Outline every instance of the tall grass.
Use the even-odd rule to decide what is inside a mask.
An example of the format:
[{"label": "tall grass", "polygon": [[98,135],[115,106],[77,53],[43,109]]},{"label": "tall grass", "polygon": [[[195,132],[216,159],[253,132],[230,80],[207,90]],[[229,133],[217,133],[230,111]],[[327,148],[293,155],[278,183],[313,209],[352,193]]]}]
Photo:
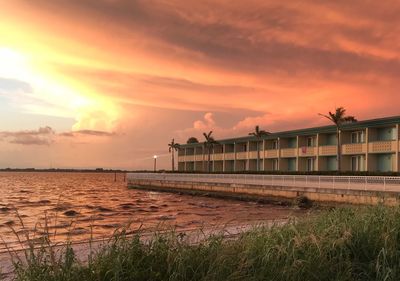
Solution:
[{"label": "tall grass", "polygon": [[67,245],[57,259],[52,258],[49,247],[44,246],[39,259],[32,253],[28,254],[28,262],[16,264],[15,280],[59,281],[68,280],[155,280],[300,280],[400,280],[400,208],[378,207],[341,208],[328,211],[280,226],[269,228],[256,228],[237,237],[228,239],[221,236],[213,236],[195,243],[189,237],[171,232],[167,234],[156,234],[150,239],[142,239],[141,235],[129,237],[122,233],[114,237],[109,244],[102,249],[84,264],[77,261],[71,245]]}]

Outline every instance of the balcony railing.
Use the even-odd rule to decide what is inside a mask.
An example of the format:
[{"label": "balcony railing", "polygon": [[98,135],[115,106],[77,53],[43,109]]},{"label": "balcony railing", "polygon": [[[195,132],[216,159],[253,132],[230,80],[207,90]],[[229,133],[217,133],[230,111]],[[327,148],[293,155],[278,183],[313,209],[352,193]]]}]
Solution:
[{"label": "balcony railing", "polygon": [[213,154],[212,157],[212,161],[222,161],[224,157],[223,153],[216,153],[218,154]]},{"label": "balcony railing", "polygon": [[265,153],[265,157],[268,158],[278,158],[279,156],[279,150],[277,149],[273,150],[266,150]]},{"label": "balcony railing", "polygon": [[287,158],[290,157],[296,157],[297,155],[297,149],[295,148],[283,148],[285,149],[281,149],[280,154],[281,152],[281,157]]},{"label": "balcony railing", "polygon": [[251,175],[229,174],[190,174],[146,173],[129,173],[127,176],[128,182],[134,183],[138,180],[173,181],[174,182],[209,183],[247,185],[247,188],[251,188],[251,186],[257,186],[282,187],[311,189],[315,191],[316,189],[349,190],[381,191],[400,192],[400,177],[361,176],[314,176],[292,175]]},{"label": "balcony railing", "polygon": [[390,153],[391,152],[395,152],[396,150],[397,141],[377,141],[375,142],[371,142],[367,145],[369,145],[368,149],[370,153],[382,153],[386,152]]},{"label": "balcony railing", "polygon": [[231,152],[232,153],[225,153],[225,160],[234,160],[235,158],[235,153]]},{"label": "balcony railing", "polygon": [[[257,159],[257,151],[250,151],[249,154],[249,159]],[[260,157],[261,159],[262,152],[261,150],[260,153]]]},{"label": "balcony railing", "polygon": [[319,149],[319,155],[322,156],[332,156],[337,155],[337,145],[329,145],[325,146],[320,146]]},{"label": "balcony railing", "polygon": [[365,143],[356,143],[352,144],[346,144],[342,145],[342,154],[346,155],[353,154],[362,154],[367,152],[367,144]]},{"label": "balcony railing", "polygon": [[236,154],[236,158],[240,160],[246,160],[247,158],[247,152],[237,152]]},{"label": "balcony railing", "polygon": [[301,156],[317,156],[317,149],[314,147],[310,147],[304,146],[306,147],[300,147],[298,150],[298,155]]}]

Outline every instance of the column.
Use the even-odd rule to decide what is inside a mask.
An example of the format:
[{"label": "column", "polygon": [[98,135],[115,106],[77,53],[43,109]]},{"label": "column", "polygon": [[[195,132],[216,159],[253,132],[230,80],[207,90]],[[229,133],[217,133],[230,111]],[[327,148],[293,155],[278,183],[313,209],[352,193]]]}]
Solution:
[{"label": "column", "polygon": [[249,169],[250,167],[249,163],[250,161],[250,141],[247,141],[246,152],[246,161],[245,170],[247,171],[251,170]]},{"label": "column", "polygon": [[184,158],[183,156],[184,162],[184,171],[187,171],[187,167],[186,156],[186,152],[187,148],[185,148],[184,151]]},{"label": "column", "polygon": [[319,150],[319,133],[317,133],[316,139],[316,143],[315,148],[317,152],[315,153],[317,154],[316,159],[316,171],[320,171]]},{"label": "column", "polygon": [[262,171],[265,171],[265,165],[266,167],[265,163],[266,165],[265,160],[266,158],[264,157],[266,156],[265,153],[266,149],[265,151],[266,140],[264,139],[262,142],[262,153],[261,151],[260,156],[262,160]]},{"label": "column", "polygon": [[369,128],[366,128],[365,139],[366,150],[365,157],[365,169],[366,171],[370,171],[369,162]]},{"label": "column", "polygon": [[278,148],[277,146],[278,152],[278,171],[282,171],[281,162],[281,148],[280,139],[278,136]]},{"label": "column", "polygon": [[296,171],[299,171],[299,166],[300,168],[299,163],[299,136],[296,136]]},{"label": "column", "polygon": [[394,165],[393,169],[395,172],[399,172],[400,168],[399,161],[399,126],[400,128],[399,124],[396,124],[396,129],[395,140],[396,144],[395,153],[395,167]]},{"label": "column", "polygon": [[236,158],[237,160],[236,149],[236,142],[234,142],[234,152],[233,150],[234,156],[234,162],[233,171],[236,172],[236,160],[237,162]]},{"label": "column", "polygon": [[226,172],[225,161],[226,146],[226,144],[222,144],[223,154],[223,159],[222,157],[223,165],[223,169],[222,167],[223,172]]}]

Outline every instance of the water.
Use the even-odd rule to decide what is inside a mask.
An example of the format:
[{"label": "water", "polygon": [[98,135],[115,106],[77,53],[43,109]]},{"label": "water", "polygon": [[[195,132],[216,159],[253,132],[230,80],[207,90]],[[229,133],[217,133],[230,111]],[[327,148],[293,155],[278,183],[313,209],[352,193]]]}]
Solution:
[{"label": "water", "polygon": [[253,224],[268,220],[283,219],[301,212],[287,207],[261,204],[250,202],[183,195],[128,189],[121,173],[114,183],[114,174],[88,173],[7,173],[0,173],[0,235],[3,241],[0,240],[0,251],[4,250],[5,243],[14,247],[22,246],[16,240],[17,235],[24,241],[28,233],[31,239],[39,239],[46,233],[50,233],[52,241],[63,241],[67,238],[76,241],[105,237],[112,235],[116,229],[127,227],[129,231],[135,231],[139,229],[148,231],[172,227],[178,230],[185,230],[204,227],[222,227],[228,225]]}]

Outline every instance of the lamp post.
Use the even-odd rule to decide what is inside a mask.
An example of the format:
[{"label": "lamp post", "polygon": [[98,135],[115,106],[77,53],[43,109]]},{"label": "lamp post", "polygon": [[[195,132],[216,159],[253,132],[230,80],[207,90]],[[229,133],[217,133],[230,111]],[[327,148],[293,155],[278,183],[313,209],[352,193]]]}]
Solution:
[{"label": "lamp post", "polygon": [[154,160],[154,172],[156,172],[157,168],[157,155],[155,155],[153,156]]}]

